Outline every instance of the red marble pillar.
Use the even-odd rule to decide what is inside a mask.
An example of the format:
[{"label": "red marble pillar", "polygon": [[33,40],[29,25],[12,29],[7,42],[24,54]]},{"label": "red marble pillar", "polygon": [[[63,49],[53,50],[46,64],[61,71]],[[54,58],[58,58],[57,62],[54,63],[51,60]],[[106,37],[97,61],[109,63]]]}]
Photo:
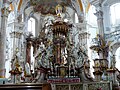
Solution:
[{"label": "red marble pillar", "polygon": [[27,40],[26,51],[26,63],[27,61],[30,65],[31,60],[30,62],[31,58],[31,49],[32,41]]}]

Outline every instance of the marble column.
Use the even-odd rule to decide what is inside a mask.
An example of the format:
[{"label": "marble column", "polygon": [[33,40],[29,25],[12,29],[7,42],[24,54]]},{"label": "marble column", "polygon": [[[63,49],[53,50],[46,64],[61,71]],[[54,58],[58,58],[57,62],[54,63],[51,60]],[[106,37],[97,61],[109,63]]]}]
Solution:
[{"label": "marble column", "polygon": [[31,47],[33,43],[32,42],[31,38],[27,38],[26,45],[27,43],[26,48],[26,62],[30,63],[29,64],[30,66],[31,62]]},{"label": "marble column", "polygon": [[[101,44],[104,44],[100,41],[104,41],[105,43],[104,29],[103,16],[103,9],[102,11],[103,7],[103,4],[104,0],[92,0],[91,3],[92,4],[96,7],[96,11],[95,15],[97,16],[97,21],[99,33],[98,32],[99,35],[99,39],[101,40],[98,41],[100,45],[101,48]],[[99,53],[99,59],[107,59],[107,55],[106,57],[103,51],[99,51],[98,55]]]},{"label": "marble column", "polygon": [[109,34],[111,30],[111,21],[110,10],[110,6],[106,5],[103,5],[103,10],[104,16],[103,14],[104,20],[103,18],[104,24],[104,32],[107,34]]},{"label": "marble column", "polygon": [[103,18],[103,13],[100,9],[98,12],[97,10],[95,14],[97,17],[97,21],[99,32],[99,33],[104,39],[104,31]]},{"label": "marble column", "polygon": [[91,0],[91,4],[95,6],[96,7],[96,11],[95,15],[97,16],[97,21],[99,33],[104,39],[104,30],[103,17],[103,12],[102,7],[103,9],[102,4],[104,0]]},{"label": "marble column", "polygon": [[6,27],[8,15],[9,14],[8,9],[6,6],[6,2],[2,3],[4,4],[4,6],[1,10],[1,23],[0,36],[0,78],[4,78],[5,76],[5,57],[6,57],[5,53],[6,49]]}]

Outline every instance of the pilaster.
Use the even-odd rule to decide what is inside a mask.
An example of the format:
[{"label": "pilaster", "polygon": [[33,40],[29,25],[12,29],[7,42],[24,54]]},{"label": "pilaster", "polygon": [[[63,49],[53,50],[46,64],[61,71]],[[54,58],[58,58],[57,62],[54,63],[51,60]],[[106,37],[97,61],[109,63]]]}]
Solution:
[{"label": "pilaster", "polygon": [[6,28],[7,20],[9,12],[6,2],[5,2],[1,4],[4,4],[4,7],[1,8],[1,24],[0,37],[0,78],[4,78],[5,76],[5,61],[6,53],[5,55],[6,47]]},{"label": "pilaster", "polygon": [[21,52],[22,48],[21,47],[22,41],[21,43],[23,33],[22,29],[23,31],[23,23],[14,22],[10,24],[7,26],[11,25],[12,26],[11,29],[12,29],[10,34],[11,38],[11,42],[12,40],[11,44],[12,42],[11,46],[12,44],[11,49],[12,54],[11,52],[11,59],[12,57],[15,53],[16,49],[20,50],[18,51]]},{"label": "pilaster", "polygon": [[[11,82],[14,83],[20,83],[18,82],[22,79],[20,79],[20,75],[22,74],[22,71],[14,71],[16,70],[14,69],[18,68],[15,63],[17,62],[20,66],[18,67],[22,69],[21,70],[23,69],[21,68],[25,66],[23,65],[25,56],[24,55],[25,50],[23,51],[24,46],[23,43],[23,26],[24,26],[22,22],[16,21],[13,22],[8,24],[8,27],[11,27],[11,32],[9,33],[11,38],[11,43],[10,41],[11,45],[11,53],[8,53],[12,56],[10,57],[11,65],[11,70],[9,71],[11,74]],[[15,79],[18,78],[19,78],[19,80]]]}]

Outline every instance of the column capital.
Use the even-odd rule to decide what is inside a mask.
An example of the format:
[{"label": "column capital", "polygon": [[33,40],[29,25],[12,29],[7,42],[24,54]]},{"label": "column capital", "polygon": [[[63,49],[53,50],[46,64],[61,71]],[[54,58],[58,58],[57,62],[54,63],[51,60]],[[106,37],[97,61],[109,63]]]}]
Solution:
[{"label": "column capital", "polygon": [[1,16],[6,16],[7,17],[8,16],[10,12],[8,7],[5,7],[1,8]]},{"label": "column capital", "polygon": [[13,38],[20,38],[20,37],[22,34],[23,33],[18,31],[14,31],[10,33],[12,39]]},{"label": "column capital", "polygon": [[4,16],[8,16],[9,12],[10,14],[9,8],[9,4],[10,4],[9,0],[3,0],[2,6],[1,9],[1,16],[6,15]]},{"label": "column capital", "polygon": [[93,14],[97,16],[97,19],[103,19],[103,13],[100,9],[100,11],[96,11],[96,12],[97,13]]},{"label": "column capital", "polygon": [[88,32],[82,32],[84,33],[80,33],[78,37],[81,38],[79,37],[83,37],[83,39],[88,39],[90,35]]}]

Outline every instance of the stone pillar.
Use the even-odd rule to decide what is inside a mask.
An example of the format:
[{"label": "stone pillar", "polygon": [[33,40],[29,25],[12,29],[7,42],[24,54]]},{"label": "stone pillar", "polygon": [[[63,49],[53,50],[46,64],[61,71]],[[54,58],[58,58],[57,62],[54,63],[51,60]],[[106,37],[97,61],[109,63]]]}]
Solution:
[{"label": "stone pillar", "polygon": [[97,16],[97,21],[99,33],[104,39],[104,28],[103,19],[103,15],[102,4],[104,0],[91,0],[91,4],[92,4],[96,7],[96,11],[95,15]]},{"label": "stone pillar", "polygon": [[107,34],[109,34],[111,30],[111,25],[110,12],[110,6],[106,5],[103,5],[103,10],[104,16],[103,14],[104,19],[103,22],[104,20],[104,24],[105,28],[104,26],[104,32]]},{"label": "stone pillar", "polygon": [[104,36],[104,31],[103,18],[103,13],[100,9],[100,11],[98,11],[94,14],[97,16],[97,21],[98,25],[99,33],[103,38]]},{"label": "stone pillar", "polygon": [[2,3],[4,4],[4,7],[2,7],[1,12],[1,23],[0,36],[0,78],[4,78],[5,76],[5,60],[6,54],[5,56],[6,46],[6,27],[8,15],[9,11],[8,13],[8,8],[6,6],[6,2]]},{"label": "stone pillar", "polygon": [[[98,43],[101,44],[98,46],[103,47],[101,46],[102,44],[103,45],[105,41],[104,30],[103,16],[103,9],[102,11],[103,5],[103,1],[105,0],[92,0],[91,3],[92,4],[96,7],[96,11],[95,15],[97,16],[97,21],[99,33],[97,34],[99,34],[98,37],[99,38]],[[107,59],[107,56],[105,56],[105,52],[108,50],[104,50],[104,52],[99,50],[99,59]],[[105,44],[107,44],[106,42]],[[103,46],[105,47],[105,45]],[[104,49],[105,49],[106,48],[104,48]]]}]

